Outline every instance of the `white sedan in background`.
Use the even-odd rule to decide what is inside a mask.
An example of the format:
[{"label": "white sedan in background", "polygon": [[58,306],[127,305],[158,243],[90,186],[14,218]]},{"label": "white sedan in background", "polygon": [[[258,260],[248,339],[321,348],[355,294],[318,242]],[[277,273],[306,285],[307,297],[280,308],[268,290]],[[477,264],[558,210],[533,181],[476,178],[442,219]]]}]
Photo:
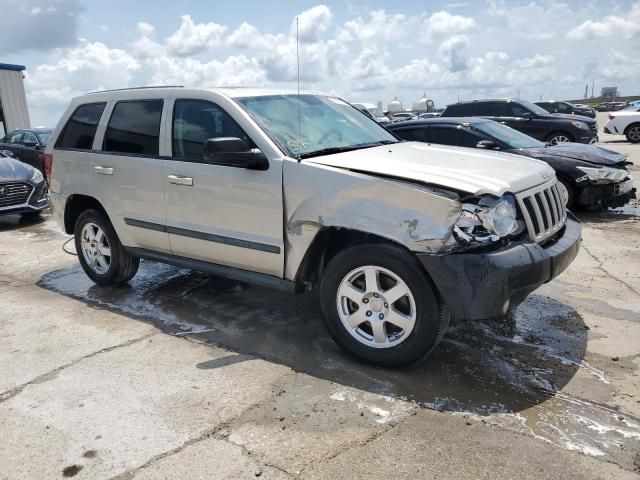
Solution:
[{"label": "white sedan in background", "polygon": [[604,128],[604,132],[611,134],[625,135],[628,140],[633,143],[640,143],[640,106],[632,106],[616,112],[609,113],[608,117],[609,119]]}]

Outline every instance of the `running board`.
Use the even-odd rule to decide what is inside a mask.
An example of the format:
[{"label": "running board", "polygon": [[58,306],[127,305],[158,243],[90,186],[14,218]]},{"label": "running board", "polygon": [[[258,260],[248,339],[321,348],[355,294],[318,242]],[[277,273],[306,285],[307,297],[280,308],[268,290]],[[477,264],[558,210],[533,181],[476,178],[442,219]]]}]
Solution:
[{"label": "running board", "polygon": [[305,288],[303,284],[298,283],[270,275],[202,261],[138,248],[133,248],[125,247],[128,253],[134,256],[148,260],[173,265],[181,268],[185,268],[200,271],[217,276],[251,284],[275,289],[290,293],[300,293],[304,292]]}]

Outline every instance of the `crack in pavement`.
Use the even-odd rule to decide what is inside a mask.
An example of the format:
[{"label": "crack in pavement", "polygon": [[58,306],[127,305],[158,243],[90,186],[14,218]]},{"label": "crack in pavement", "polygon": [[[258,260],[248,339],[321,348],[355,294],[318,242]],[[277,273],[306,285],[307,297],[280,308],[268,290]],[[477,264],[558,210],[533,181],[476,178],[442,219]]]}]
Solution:
[{"label": "crack in pavement", "polygon": [[[174,448],[161,453],[154,456],[141,465],[132,469],[111,477],[111,480],[129,480],[134,478],[138,472],[149,467],[162,460],[177,454],[189,447],[212,437],[219,440],[224,441],[232,445],[240,447],[247,456],[251,457],[252,453],[242,445],[238,445],[230,441],[226,436],[218,435],[218,433],[228,428],[233,423],[254,409],[260,408],[274,397],[285,392],[281,389],[272,392],[272,395],[267,397],[256,403],[249,406],[233,417],[205,431],[196,437],[185,441],[180,445]],[[273,468],[278,470],[288,476],[292,477],[293,475],[278,466],[262,462],[262,466]],[[278,384],[282,379],[294,373],[290,372],[278,378]]]},{"label": "crack in pavement", "polygon": [[125,342],[120,344],[109,346],[76,359],[70,362],[38,376],[28,382],[21,385],[17,386],[10,390],[0,393],[0,404],[14,397],[22,392],[26,387],[49,380],[60,372],[85,360],[96,356],[105,353],[121,348],[129,346],[142,341],[159,334],[158,332],[152,332],[145,335]]},{"label": "crack in pavement", "polygon": [[597,268],[608,276],[612,278],[626,287],[631,291],[640,297],[640,292],[624,280],[611,273],[606,269],[605,269],[602,261],[596,256],[582,243],[581,248],[598,264]]}]

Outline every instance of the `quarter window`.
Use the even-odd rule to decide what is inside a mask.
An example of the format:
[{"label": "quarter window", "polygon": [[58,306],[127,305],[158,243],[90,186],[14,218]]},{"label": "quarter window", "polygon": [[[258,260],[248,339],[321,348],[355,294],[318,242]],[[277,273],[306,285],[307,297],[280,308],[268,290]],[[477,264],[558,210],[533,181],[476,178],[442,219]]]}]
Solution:
[{"label": "quarter window", "polygon": [[115,106],[106,131],[103,151],[157,156],[159,152],[159,136],[163,104],[163,100],[138,100],[134,101],[119,101]]},{"label": "quarter window", "polygon": [[396,130],[393,132],[403,139],[411,141],[427,142],[428,140],[427,136],[428,132],[428,128],[403,128],[405,129]]},{"label": "quarter window", "polygon": [[252,147],[253,143],[243,130],[227,112],[212,102],[201,100],[184,99],[175,101],[173,121],[173,137],[172,142],[174,159],[201,160],[205,143],[209,138],[226,137],[234,137],[243,139]]},{"label": "quarter window", "polygon": [[55,148],[66,148],[90,150],[92,148],[95,135],[99,122],[105,107],[107,103],[96,103],[92,104],[88,104],[78,107],[65,126]]}]

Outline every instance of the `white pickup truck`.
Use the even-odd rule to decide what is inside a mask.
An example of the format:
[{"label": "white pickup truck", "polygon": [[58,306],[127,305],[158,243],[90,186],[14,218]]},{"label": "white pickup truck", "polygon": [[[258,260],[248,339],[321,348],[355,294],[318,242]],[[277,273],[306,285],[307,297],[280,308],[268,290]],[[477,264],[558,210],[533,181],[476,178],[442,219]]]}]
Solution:
[{"label": "white pickup truck", "polygon": [[444,334],[451,319],[477,319],[504,315],[523,301],[528,294],[563,271],[578,254],[581,231],[579,223],[567,210],[553,170],[545,163],[503,153],[402,141],[342,99],[323,94],[237,89],[195,89],[163,87],[99,92],[74,99],[61,119],[44,153],[53,210],[64,231],[74,234],[79,261],[87,275],[100,286],[125,282],[135,276],[140,257],[300,292],[317,287],[327,329],[338,343],[364,360],[383,366],[407,365],[433,350]]}]

